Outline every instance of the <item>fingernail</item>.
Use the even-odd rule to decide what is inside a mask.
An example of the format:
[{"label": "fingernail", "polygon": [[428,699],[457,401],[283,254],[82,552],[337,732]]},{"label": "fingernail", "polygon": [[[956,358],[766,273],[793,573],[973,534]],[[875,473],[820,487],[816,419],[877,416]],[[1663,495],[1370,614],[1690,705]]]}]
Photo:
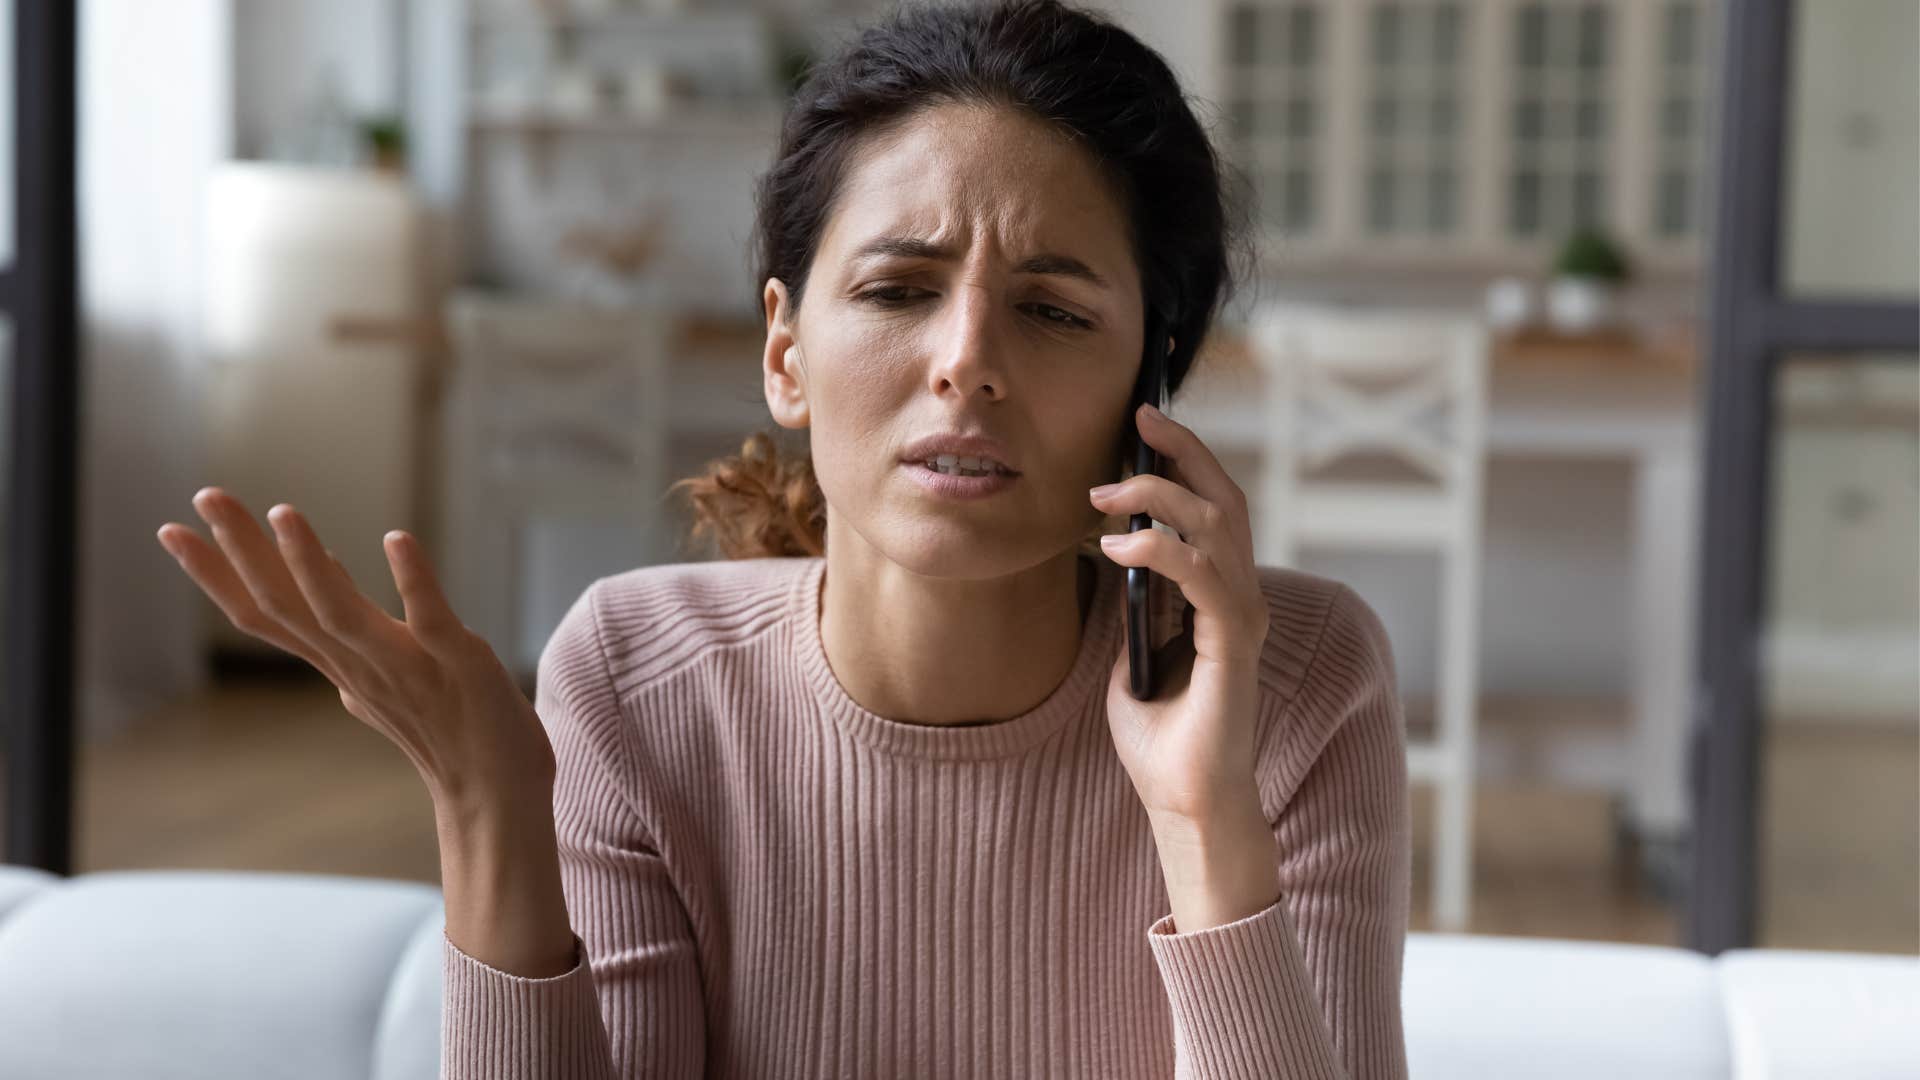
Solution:
[{"label": "fingernail", "polygon": [[1120,485],[1116,483],[1110,483],[1096,486],[1090,489],[1089,495],[1094,498],[1104,498],[1118,490]]},{"label": "fingernail", "polygon": [[1122,542],[1123,538],[1121,534],[1103,534],[1100,539],[1100,543],[1104,549],[1110,549],[1115,547]]}]

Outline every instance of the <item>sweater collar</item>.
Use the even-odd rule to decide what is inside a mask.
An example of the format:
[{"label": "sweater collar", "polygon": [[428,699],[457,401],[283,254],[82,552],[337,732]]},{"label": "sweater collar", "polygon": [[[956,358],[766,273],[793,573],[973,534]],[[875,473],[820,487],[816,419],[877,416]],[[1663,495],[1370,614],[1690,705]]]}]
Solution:
[{"label": "sweater collar", "polygon": [[1106,558],[1094,557],[1095,587],[1076,655],[1066,677],[1038,704],[1018,716],[990,723],[952,726],[909,723],[886,718],[860,705],[847,692],[833,672],[825,652],[820,622],[820,600],[827,562],[823,556],[803,560],[788,595],[786,616],[804,678],[822,709],[842,732],[876,749],[900,756],[949,760],[980,760],[1013,756],[1041,744],[1075,718],[1098,713],[1103,707],[1108,679],[1122,642],[1120,599],[1124,577],[1123,568]]}]

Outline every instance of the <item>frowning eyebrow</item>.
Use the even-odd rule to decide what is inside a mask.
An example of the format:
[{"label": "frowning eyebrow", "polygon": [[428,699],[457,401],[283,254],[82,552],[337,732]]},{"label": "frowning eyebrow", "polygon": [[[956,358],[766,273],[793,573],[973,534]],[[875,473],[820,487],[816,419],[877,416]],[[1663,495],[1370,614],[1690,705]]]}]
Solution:
[{"label": "frowning eyebrow", "polygon": [[[856,262],[884,256],[937,260],[950,260],[954,256],[952,250],[918,238],[902,236],[882,236],[867,242],[854,251],[851,258]],[[1103,289],[1109,287],[1107,280],[1079,259],[1066,255],[1043,253],[1026,258],[1015,267],[1015,273],[1068,276],[1081,279]]]}]

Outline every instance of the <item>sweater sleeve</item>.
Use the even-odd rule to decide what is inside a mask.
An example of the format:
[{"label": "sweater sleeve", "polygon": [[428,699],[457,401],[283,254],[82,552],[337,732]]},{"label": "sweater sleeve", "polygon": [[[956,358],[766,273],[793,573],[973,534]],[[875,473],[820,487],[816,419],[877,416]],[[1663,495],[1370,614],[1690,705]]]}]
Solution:
[{"label": "sweater sleeve", "polygon": [[1170,913],[1153,923],[1147,936],[1171,1002],[1177,1078],[1296,1078],[1316,1080],[1405,1080],[1407,1069],[1401,1009],[1401,974],[1409,905],[1411,854],[1404,724],[1388,640],[1377,615],[1346,585],[1334,589],[1321,632],[1297,694],[1274,704],[1257,763],[1263,794],[1292,791],[1269,821],[1275,835],[1281,897],[1273,906],[1235,922],[1190,933],[1177,932]]},{"label": "sweater sleeve", "polygon": [[554,813],[563,891],[575,935],[575,967],[549,979],[522,977],[498,970],[466,954],[443,935],[442,1080],[593,1080],[699,1076],[704,1070],[704,1011],[692,929],[657,843],[630,799],[629,743],[600,637],[595,585],[584,592],[558,626],[540,659],[535,704],[556,753]]}]

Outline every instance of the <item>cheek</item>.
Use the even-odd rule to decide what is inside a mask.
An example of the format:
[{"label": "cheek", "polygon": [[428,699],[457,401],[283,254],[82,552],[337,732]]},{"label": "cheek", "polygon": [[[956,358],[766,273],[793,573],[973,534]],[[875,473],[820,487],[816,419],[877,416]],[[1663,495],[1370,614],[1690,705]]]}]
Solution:
[{"label": "cheek", "polygon": [[867,476],[890,466],[889,450],[908,434],[898,430],[898,421],[913,388],[909,372],[881,349],[859,340],[843,344],[836,352],[832,368],[819,370],[808,392],[814,415],[810,430],[811,449],[820,474]]}]

